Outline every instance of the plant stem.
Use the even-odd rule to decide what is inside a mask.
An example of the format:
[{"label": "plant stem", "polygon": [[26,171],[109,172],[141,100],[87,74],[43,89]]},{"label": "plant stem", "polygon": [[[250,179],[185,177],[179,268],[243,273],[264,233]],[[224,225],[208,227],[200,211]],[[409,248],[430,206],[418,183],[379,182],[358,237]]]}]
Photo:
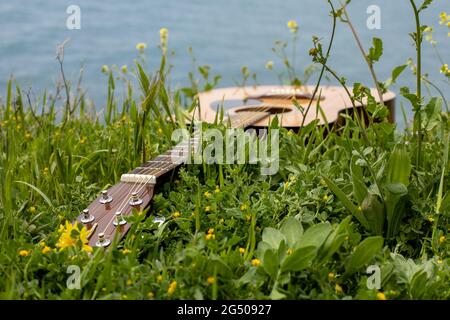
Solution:
[{"label": "plant stem", "polygon": [[416,130],[413,131],[415,135],[417,130],[417,152],[416,165],[421,167],[422,139],[422,132],[421,128],[422,124],[421,115],[421,106],[422,100],[421,85],[421,81],[422,77],[421,72],[422,65],[421,60],[421,50],[422,36],[420,24],[420,19],[419,12],[416,5],[413,0],[410,0],[411,5],[413,8],[415,18],[416,26],[416,35],[415,40],[417,56],[417,68],[416,72],[417,80],[417,93],[416,93],[418,100],[419,105],[416,111],[415,109]]},{"label": "plant stem", "polygon": [[345,23],[347,23],[354,37],[358,47],[366,62],[368,66],[373,80],[381,103],[384,105],[384,101],[382,91],[379,84],[373,65],[373,64],[369,59],[367,53],[366,53],[359,37],[351,21],[347,11],[346,9],[346,5],[345,5],[341,3],[343,9],[343,13],[345,17],[346,18]]},{"label": "plant stem", "polygon": [[330,41],[328,47],[327,51],[322,68],[313,93],[305,112],[303,116],[302,122],[300,126],[298,135],[300,136],[301,134],[302,129],[305,123],[306,117],[314,101],[320,86],[321,81],[323,77],[326,68],[325,66],[330,55],[331,50],[334,39],[336,27],[336,19],[334,7],[331,1],[329,0],[328,1],[329,5],[331,6],[333,17],[333,23]]}]

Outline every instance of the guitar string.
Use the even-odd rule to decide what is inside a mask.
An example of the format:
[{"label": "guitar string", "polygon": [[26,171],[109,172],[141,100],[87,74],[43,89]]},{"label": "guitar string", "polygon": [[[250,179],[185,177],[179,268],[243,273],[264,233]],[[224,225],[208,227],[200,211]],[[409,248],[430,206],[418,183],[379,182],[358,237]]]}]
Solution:
[{"label": "guitar string", "polygon": [[[137,192],[138,194],[153,177],[148,177],[146,181],[140,183],[135,190],[137,183],[138,185],[138,181],[136,181],[132,188],[132,190],[123,200],[119,207],[118,212],[122,212],[122,211],[126,205],[126,201],[131,199],[130,196],[132,193]],[[163,167],[153,168],[149,168],[145,173],[146,174],[153,173],[153,175],[156,175],[170,168],[174,163],[172,163],[166,162],[166,163]],[[103,232],[107,232],[106,231],[114,220],[116,218],[113,216],[104,229]],[[144,173],[143,171],[142,173],[138,173],[140,174],[144,174]],[[158,171],[153,171],[153,170],[157,170]]]},{"label": "guitar string", "polygon": [[[165,162],[162,166],[158,166],[153,168],[149,168],[139,173],[139,174],[144,175],[150,174],[153,175],[157,175],[165,171],[170,170],[170,167],[176,163],[170,162]],[[263,106],[258,106],[250,115],[246,117],[242,117],[237,120],[240,120],[236,126],[240,126],[252,118],[256,118],[261,115],[253,113],[258,112],[264,111],[269,107]],[[137,182],[135,184],[132,189],[135,190],[130,193],[136,192],[139,193],[151,179],[153,177],[149,177],[145,182],[141,182],[139,186],[135,189]],[[118,211],[121,212],[126,204],[125,205],[125,201],[129,199],[129,195],[125,197],[120,206]],[[194,138],[191,138],[190,141],[194,140]],[[192,144],[190,142],[188,145]],[[175,150],[170,150],[171,152]],[[105,229],[110,226],[109,225]],[[156,160],[151,160],[154,161]]]},{"label": "guitar string", "polygon": [[[126,201],[130,199],[130,195],[135,192],[139,193],[145,186],[153,177],[148,177],[145,182],[141,182],[139,186],[137,186],[137,191],[131,191],[123,200],[119,207],[118,212],[121,212],[126,204]],[[168,165],[163,165],[163,167],[154,168],[150,168],[146,171],[138,174],[147,174],[151,173],[155,168],[158,171],[153,172],[152,176],[156,175],[170,168],[174,163],[165,162]],[[238,124],[232,127],[239,127],[250,119],[259,117],[261,115],[255,114],[251,114],[238,120]],[[266,111],[270,108],[270,105],[264,104],[266,105],[261,105],[255,108],[253,112],[249,111],[251,113],[256,113]],[[105,227],[103,231],[104,232],[109,228],[110,224],[114,221],[115,217],[112,218]],[[131,190],[135,190],[136,186],[138,183],[136,181]],[[192,140],[194,139],[189,139]]]}]

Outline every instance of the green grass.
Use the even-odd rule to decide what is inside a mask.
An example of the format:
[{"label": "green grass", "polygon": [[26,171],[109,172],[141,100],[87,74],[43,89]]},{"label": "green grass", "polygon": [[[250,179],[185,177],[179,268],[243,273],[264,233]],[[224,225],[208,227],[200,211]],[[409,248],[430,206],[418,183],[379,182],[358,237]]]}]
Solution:
[{"label": "green grass", "polygon": [[[153,199],[148,215],[164,215],[168,222],[159,230],[151,220],[135,214],[132,218],[133,227],[125,239],[106,250],[95,248],[91,255],[77,246],[62,250],[56,248],[60,225],[72,220],[104,189],[118,181],[121,174],[169,148],[171,132],[180,125],[171,116],[182,119],[183,110],[195,105],[192,98],[200,88],[214,88],[219,78],[209,82],[209,68],[198,67],[204,81],[198,81],[191,72],[192,87],[169,91],[166,79],[168,72],[166,49],[163,52],[160,69],[153,73],[146,72],[140,59],[128,75],[108,69],[108,93],[105,112],[101,118],[89,110],[82,90],[73,90],[69,105],[64,96],[52,96],[47,93],[32,101],[12,79],[8,84],[5,97],[0,104],[0,298],[8,299],[294,299],[450,299],[450,261],[450,208],[448,154],[450,127],[448,113],[442,113],[442,98],[422,97],[403,88],[402,93],[412,104],[415,115],[414,127],[420,126],[420,135],[412,127],[398,133],[396,126],[387,122],[387,112],[383,106],[377,105],[364,87],[355,85],[355,99],[369,98],[370,127],[347,116],[345,127],[336,128],[316,127],[314,123],[303,128],[300,135],[282,128],[280,138],[280,171],[275,176],[263,177],[257,165],[188,165],[160,189]],[[381,268],[381,289],[368,289],[366,267],[376,264]],[[72,264],[81,267],[81,289],[72,290],[67,287],[68,269]],[[332,71],[321,52],[321,43],[314,39],[314,60],[326,70]],[[120,85],[125,85],[125,99],[117,99]],[[394,82],[400,69],[393,72]],[[225,128],[221,123],[211,127]]]}]

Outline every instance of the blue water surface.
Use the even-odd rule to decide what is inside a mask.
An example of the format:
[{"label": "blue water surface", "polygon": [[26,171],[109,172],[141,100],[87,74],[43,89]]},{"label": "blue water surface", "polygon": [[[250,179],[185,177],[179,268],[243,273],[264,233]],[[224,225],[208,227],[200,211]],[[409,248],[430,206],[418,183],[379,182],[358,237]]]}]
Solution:
[{"label": "blue water surface", "polygon": [[[52,90],[60,76],[55,56],[57,44],[67,38],[71,38],[65,50],[65,66],[68,78],[74,83],[82,66],[84,70],[83,86],[99,111],[106,104],[107,78],[101,71],[102,65],[131,66],[137,55],[136,44],[141,41],[147,43],[146,57],[149,69],[156,67],[159,60],[159,30],[163,27],[169,28],[169,48],[175,52],[170,61],[173,66],[170,82],[173,87],[180,87],[188,84],[188,72],[192,70],[192,62],[186,48],[192,47],[198,63],[211,65],[211,73],[222,75],[220,86],[234,85],[239,79],[242,65],[257,73],[257,82],[263,84],[278,83],[277,73],[265,69],[266,61],[273,60],[275,69],[281,70],[281,62],[271,50],[276,40],[289,40],[291,36],[286,25],[288,20],[296,20],[299,25],[299,41],[297,47],[296,69],[302,70],[312,62],[307,53],[312,46],[311,37],[315,34],[326,42],[330,36],[331,22],[327,0],[285,0],[281,1],[253,0],[145,0],[125,1],[114,0],[104,1],[82,0],[16,0],[0,2],[0,95],[5,96],[5,84],[12,74],[25,89],[31,88],[35,96],[40,96],[45,88]],[[409,34],[415,26],[409,0],[354,0],[349,7],[349,13],[366,49],[370,46],[372,37],[382,38],[384,42],[384,54],[382,59],[375,67],[381,81],[387,79],[395,66],[404,64],[407,59],[416,55]],[[372,85],[370,76],[347,25],[339,23],[330,64],[351,82],[359,82]],[[439,13],[450,9],[450,0],[435,0],[433,4],[423,15],[423,23],[434,26],[434,35],[441,55],[447,64],[450,51],[450,39],[447,35],[448,29],[438,24]],[[441,65],[432,46],[424,43],[424,69],[445,92],[450,91],[438,71]],[[66,10],[69,5],[78,5],[81,9],[81,30],[67,30],[66,23],[68,16]],[[378,5],[381,9],[381,30],[371,30],[366,27],[367,9],[371,5]],[[400,79],[394,89],[407,85],[414,90],[415,80],[408,70]],[[397,119],[402,123],[400,107],[397,107]],[[405,109],[411,108],[405,103]]]}]

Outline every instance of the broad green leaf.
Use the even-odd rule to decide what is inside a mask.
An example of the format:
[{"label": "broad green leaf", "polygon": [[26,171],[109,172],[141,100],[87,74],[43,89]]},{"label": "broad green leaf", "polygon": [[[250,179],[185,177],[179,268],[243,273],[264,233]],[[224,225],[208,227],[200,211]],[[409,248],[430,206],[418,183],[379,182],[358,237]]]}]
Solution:
[{"label": "broad green leaf", "polygon": [[383,246],[384,241],[383,237],[377,236],[369,237],[362,241],[355,249],[346,262],[345,265],[346,274],[350,275],[356,272],[364,266],[372,261],[376,254],[380,252]]},{"label": "broad green leaf", "polygon": [[315,257],[317,251],[315,246],[307,246],[295,250],[292,254],[288,255],[284,260],[282,264],[282,271],[300,271],[310,265],[310,264]]},{"label": "broad green leaf", "polygon": [[373,37],[373,47],[370,48],[368,57],[369,59],[372,63],[375,62],[379,61],[379,60],[383,53],[383,43],[381,39],[375,37],[374,39]]},{"label": "broad green leaf", "polygon": [[409,154],[403,146],[399,145],[394,148],[391,154],[387,164],[386,173],[386,182],[389,184],[397,183],[401,183],[407,187],[409,184],[409,179],[411,171],[411,158]]},{"label": "broad green leaf", "polygon": [[362,203],[365,198],[366,198],[368,191],[368,189],[364,182],[362,171],[362,169],[360,166],[356,165],[356,159],[355,157],[352,161],[351,168],[353,191],[353,193],[355,198],[358,203]]},{"label": "broad green leaf", "polygon": [[265,251],[264,258],[262,266],[269,276],[273,279],[276,277],[278,271],[279,263],[278,256],[277,254],[274,250],[270,249]]},{"label": "broad green leaf", "polygon": [[393,69],[391,77],[384,83],[385,87],[388,88],[394,84],[395,84],[397,79],[404,70],[406,69],[407,65],[400,65],[402,66],[397,66],[397,67]]},{"label": "broad green leaf", "polygon": [[396,235],[399,229],[401,221],[406,213],[406,196],[408,191],[405,185],[401,183],[392,183],[384,186],[385,190],[385,204],[387,221],[388,227],[386,237],[390,238]]},{"label": "broad green leaf", "polygon": [[277,290],[278,289],[274,287],[271,292],[270,297],[271,300],[280,300],[286,298],[286,295],[282,293],[281,293]]},{"label": "broad green leaf", "polygon": [[303,227],[301,223],[295,218],[293,217],[289,217],[283,224],[281,228],[281,232],[283,233],[286,238],[287,242],[288,245],[292,247],[293,246],[300,240],[303,234]]},{"label": "broad green leaf", "polygon": [[322,260],[324,260],[332,256],[340,247],[345,240],[346,236],[348,236],[349,232],[349,227],[352,217],[353,216],[347,216],[328,237],[319,254]]},{"label": "broad green leaf", "polygon": [[298,248],[303,247],[312,246],[318,249],[323,245],[325,241],[332,231],[332,228],[329,222],[320,223],[313,226],[307,229],[304,234],[300,242],[297,246]]},{"label": "broad green leaf", "polygon": [[418,270],[413,276],[411,280],[409,291],[410,295],[412,299],[419,299],[423,298],[424,294],[425,294],[427,289],[428,279],[426,271],[422,269]]},{"label": "broad green leaf", "polygon": [[270,245],[270,247],[277,250],[280,244],[283,239],[286,243],[286,239],[284,235],[278,230],[274,228],[270,227],[264,229],[263,233],[262,238],[263,241]]},{"label": "broad green leaf", "polygon": [[383,234],[385,218],[385,209],[383,204],[377,195],[369,193],[363,202],[361,206],[361,210],[368,222],[369,226],[369,230],[375,235],[381,235]]}]

